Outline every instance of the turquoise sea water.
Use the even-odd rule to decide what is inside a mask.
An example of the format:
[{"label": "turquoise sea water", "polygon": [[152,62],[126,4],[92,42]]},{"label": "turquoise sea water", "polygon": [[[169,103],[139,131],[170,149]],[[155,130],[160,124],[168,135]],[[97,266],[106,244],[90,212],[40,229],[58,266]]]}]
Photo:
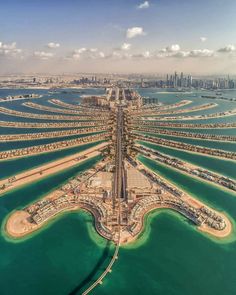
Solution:
[{"label": "turquoise sea water", "polygon": [[37,167],[41,165],[61,158],[67,156],[71,155],[78,152],[83,151],[98,144],[98,143],[102,143],[101,142],[100,140],[99,142],[91,143],[63,150],[33,156],[20,158],[19,159],[2,161],[0,163],[1,167],[0,174],[0,180],[2,177],[2,179],[13,175],[17,173],[22,172],[33,167]]},{"label": "turquoise sea water", "polygon": [[1,151],[13,149],[18,149],[28,147],[41,145],[48,144],[55,142],[58,142],[68,140],[74,140],[74,139],[86,137],[91,135],[95,135],[103,132],[92,132],[88,134],[85,134],[87,133],[77,135],[62,137],[58,137],[45,139],[33,140],[20,141],[4,142],[0,142],[0,149]]},{"label": "turquoise sea water", "polygon": [[[13,128],[9,127],[7,128],[0,128],[1,135],[13,134],[17,134],[34,133],[43,133],[48,131],[52,132],[55,131],[59,131],[68,130],[68,128],[47,128],[46,129],[42,128]],[[70,129],[78,129],[82,127],[77,127],[79,128],[69,128]]]},{"label": "turquoise sea water", "polygon": [[157,128],[167,129],[175,131],[182,131],[194,133],[214,134],[219,135],[231,135],[235,136],[236,132],[236,129],[234,128],[225,128],[219,129],[221,128],[209,129],[200,129],[182,128],[169,128],[159,127]]},{"label": "turquoise sea water", "polygon": [[184,151],[156,145],[145,142],[140,141],[139,143],[141,143],[145,146],[150,147],[164,153],[173,157],[176,157],[183,160],[200,166],[232,178],[236,178],[236,162],[228,160],[218,159],[212,157],[199,154],[195,153],[196,154]]},{"label": "turquoise sea water", "polygon": [[[113,246],[97,235],[94,229],[91,215],[81,212],[68,213],[61,216],[52,222],[44,229],[25,240],[18,242],[10,240],[5,236],[3,228],[6,217],[14,210],[21,208],[54,190],[64,182],[78,173],[90,167],[95,163],[96,158],[82,164],[37,182],[8,193],[0,198],[0,219],[2,229],[0,239],[0,295],[7,295],[78,295],[98,277],[108,263],[113,251]],[[145,230],[138,241],[128,246],[121,248],[118,259],[111,273],[105,279],[91,294],[106,295],[134,295],[138,294],[179,295],[236,295],[236,289],[236,249],[235,232],[230,239],[223,241],[217,241],[200,232],[182,216],[167,210],[157,211],[148,214]],[[236,195],[232,193],[219,189],[207,183],[198,181],[164,166],[154,163],[149,159],[141,158],[145,164],[186,191],[217,209],[225,212],[232,220],[236,220]],[[226,161],[157,146],[157,149],[214,171],[236,178],[236,164],[231,161]],[[0,162],[0,178],[6,177],[15,173],[73,153],[82,149],[81,147],[43,155],[10,161]],[[178,97],[172,93],[162,94],[163,90],[151,89],[143,89],[139,92],[145,96],[154,96],[164,103],[174,103],[182,99],[191,99],[194,106],[206,102],[200,97],[201,93],[178,93]],[[53,106],[46,101],[51,97],[62,99],[70,103],[78,103],[80,94],[66,93],[48,94],[47,90],[38,90],[44,95],[43,104]],[[22,93],[24,90],[0,90],[0,97],[7,94]],[[86,93],[102,93],[103,90],[89,89]],[[28,89],[28,93],[36,92]],[[10,115],[7,120],[13,120]],[[197,123],[204,123],[200,119]],[[228,103],[219,101],[224,105]],[[232,97],[236,95],[230,92]]]},{"label": "turquoise sea water", "polygon": [[190,138],[173,136],[163,135],[162,134],[148,133],[142,132],[143,134],[150,135],[153,137],[163,138],[163,139],[175,141],[193,145],[201,146],[210,148],[215,149],[223,150],[231,152],[236,152],[236,142],[222,142],[218,140],[205,140]]},{"label": "turquoise sea water", "polygon": [[[13,210],[21,208],[55,189],[69,178],[90,167],[99,159],[93,159],[84,163],[60,173],[9,193],[0,198],[1,210],[0,208],[1,232],[0,243],[1,257],[0,262],[1,284],[1,294],[67,294],[87,279],[97,268],[102,267],[109,257],[111,245],[101,238],[94,232],[93,225],[93,220],[91,216],[82,212],[67,213],[53,221],[44,229],[32,237],[22,241],[15,241],[6,237],[4,231],[4,220],[9,213]],[[14,285],[10,283],[14,276]]]}]

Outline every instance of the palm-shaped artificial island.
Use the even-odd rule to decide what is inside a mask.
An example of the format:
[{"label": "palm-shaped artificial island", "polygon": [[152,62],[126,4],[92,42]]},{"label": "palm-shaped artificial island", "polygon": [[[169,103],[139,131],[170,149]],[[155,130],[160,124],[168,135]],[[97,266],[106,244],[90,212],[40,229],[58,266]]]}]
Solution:
[{"label": "palm-shaped artificial island", "polygon": [[[59,139],[51,143],[0,152],[0,159],[4,160],[23,157],[81,146],[82,150],[74,154],[0,181],[1,194],[23,185],[85,162],[93,158],[99,159],[93,167],[81,173],[58,189],[23,209],[15,211],[8,217],[5,228],[8,235],[18,239],[24,237],[41,228],[56,216],[66,211],[85,210],[91,213],[94,217],[96,230],[103,237],[115,243],[116,249],[108,271],[117,257],[119,246],[134,241],[144,229],[144,216],[152,210],[163,208],[174,210],[184,216],[195,224],[199,230],[218,238],[223,238],[229,235],[231,231],[231,223],[226,215],[213,209],[174,185],[151,168],[147,161],[158,162],[202,181],[206,181],[230,191],[236,191],[236,182],[229,178],[158,151],[158,147],[162,146],[225,159],[236,160],[236,153],[185,143],[175,139],[182,138],[193,138],[201,140],[224,141],[231,142],[236,140],[234,136],[187,132],[188,129],[221,128],[231,128],[236,123],[229,123],[201,124],[201,119],[224,117],[234,115],[236,110],[202,115],[190,115],[193,112],[215,108],[216,103],[207,103],[191,107],[191,100],[183,100],[173,104],[160,104],[154,100],[142,97],[135,90],[116,87],[106,89],[106,94],[99,96],[85,96],[81,104],[73,104],[57,99],[50,99],[48,105],[30,102],[22,103],[29,108],[29,112],[23,112],[1,107],[0,112],[12,116],[17,116],[20,120],[11,122],[1,121],[0,126],[23,128],[53,128],[59,131],[2,135],[0,141],[16,141],[52,138]],[[20,118],[47,119],[51,123],[21,122]],[[199,120],[200,124],[188,124],[187,120]],[[75,136],[75,138],[61,141],[60,137]],[[44,114],[33,113],[32,110],[44,111]],[[178,127],[180,131],[173,129]]]}]

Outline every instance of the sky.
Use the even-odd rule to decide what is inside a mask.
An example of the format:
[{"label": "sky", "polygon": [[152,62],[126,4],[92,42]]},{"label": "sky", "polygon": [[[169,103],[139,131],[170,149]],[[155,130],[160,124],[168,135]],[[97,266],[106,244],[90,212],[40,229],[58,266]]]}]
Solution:
[{"label": "sky", "polygon": [[104,0],[0,0],[0,74],[21,73],[27,74],[34,73],[46,73],[53,74],[86,72],[109,73],[151,73],[162,74],[172,72],[176,70],[192,74],[236,74],[236,0],[230,0]]}]

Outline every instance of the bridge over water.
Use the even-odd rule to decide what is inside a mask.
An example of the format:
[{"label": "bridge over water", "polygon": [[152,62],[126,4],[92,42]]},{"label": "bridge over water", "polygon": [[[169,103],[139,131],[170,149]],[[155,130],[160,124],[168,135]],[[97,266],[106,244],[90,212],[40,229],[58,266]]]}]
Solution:
[{"label": "bridge over water", "polygon": [[123,149],[123,142],[124,118],[123,109],[121,105],[117,107],[116,133],[115,152],[115,169],[113,187],[113,207],[114,213],[117,217],[117,238],[116,245],[114,253],[110,262],[104,271],[95,282],[82,293],[82,295],[85,295],[91,292],[98,284],[102,284],[103,279],[105,278],[108,273],[111,273],[113,265],[118,258],[118,256],[120,245],[120,221],[121,223],[120,205],[121,199],[125,198],[125,190],[126,192],[124,177]]}]

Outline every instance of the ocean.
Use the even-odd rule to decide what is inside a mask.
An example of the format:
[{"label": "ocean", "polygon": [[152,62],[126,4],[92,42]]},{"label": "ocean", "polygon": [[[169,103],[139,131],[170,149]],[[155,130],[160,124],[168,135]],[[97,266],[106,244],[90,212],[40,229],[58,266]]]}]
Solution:
[{"label": "ocean", "polygon": [[[79,295],[95,280],[108,264],[114,250],[114,246],[99,236],[95,231],[93,217],[88,213],[80,211],[60,215],[41,230],[22,240],[13,240],[6,235],[4,228],[6,218],[13,211],[19,209],[51,192],[72,177],[94,165],[100,158],[95,158],[74,167],[8,193],[0,197],[0,217],[1,225],[0,248],[0,295]],[[231,237],[221,240],[214,239],[198,231],[196,227],[184,217],[169,210],[154,210],[146,217],[144,230],[138,239],[130,245],[121,247],[118,259],[114,265],[111,273],[107,275],[102,284],[95,288],[91,294],[100,295],[135,295],[139,294],[176,295],[236,295],[236,248],[235,229]],[[235,226],[236,214],[236,194],[219,188],[208,183],[195,179],[148,159],[139,157],[143,163],[185,191],[216,209],[225,212]],[[0,162],[0,178],[10,177],[16,173],[65,156],[92,146],[91,144],[85,146],[52,153],[9,161]],[[193,154],[164,147],[156,146],[157,150],[204,167],[235,179],[236,175],[236,162]],[[208,92],[174,93],[156,89],[140,89],[140,95],[155,97],[162,103],[174,103],[183,99],[191,99],[195,105],[211,102],[219,103],[216,111],[236,108],[236,102],[230,102],[200,98]],[[50,105],[47,100],[55,97],[71,103],[79,103],[81,95],[70,92],[50,94],[47,90],[5,90],[0,90],[0,97],[11,94],[36,93],[43,94],[42,98],[33,100],[34,102]],[[22,110],[21,101],[0,103],[1,106]],[[24,121],[24,119],[0,114],[0,120],[18,121]],[[190,144],[197,144],[204,143],[204,146],[214,147],[214,143],[210,141],[191,140]],[[232,149],[236,144],[218,142],[217,147]],[[103,93],[100,89],[87,89],[85,94],[92,94]],[[236,91],[225,92],[223,96],[236,97]],[[235,116],[218,120],[228,122],[235,121]],[[23,129],[16,129],[10,133],[21,133]],[[5,132],[5,128],[0,127],[0,134]],[[45,121],[28,119],[28,122]],[[198,123],[205,123],[206,120],[198,120]],[[28,145],[33,145],[35,141],[29,141]],[[234,128],[230,135],[236,135]],[[218,119],[211,119],[207,121],[214,122]],[[213,107],[208,113],[215,112]],[[23,111],[34,112],[29,109]]]}]

